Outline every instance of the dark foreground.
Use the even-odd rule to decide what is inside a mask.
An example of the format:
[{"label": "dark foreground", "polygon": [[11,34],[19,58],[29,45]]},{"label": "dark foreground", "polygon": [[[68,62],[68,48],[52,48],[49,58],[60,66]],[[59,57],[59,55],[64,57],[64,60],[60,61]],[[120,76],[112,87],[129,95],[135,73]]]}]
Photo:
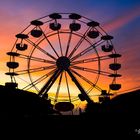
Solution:
[{"label": "dark foreground", "polygon": [[[112,114],[99,113],[101,114],[97,114],[78,116],[54,116],[50,115],[43,118],[20,118],[13,118],[6,120],[1,120],[1,124],[0,128],[2,133],[6,133],[13,137],[14,136],[20,135],[20,137],[23,137],[34,138],[38,137],[42,139],[43,137],[48,138],[58,139],[63,138],[67,139],[72,138],[70,139],[76,138],[80,139],[82,138],[89,139],[110,138],[114,139],[115,138],[128,138],[139,137],[140,135],[140,120],[139,122],[140,116],[135,116],[128,114],[114,114],[110,113]],[[7,136],[9,135],[4,135]]]},{"label": "dark foreground", "polygon": [[114,138],[139,137],[140,135],[140,108],[139,110],[140,104],[140,90],[127,94],[118,96],[109,102],[102,104],[102,106],[94,105],[89,108],[85,114],[74,116],[68,116],[58,115],[52,108],[49,102],[40,98],[36,95],[32,93],[28,93],[23,91],[17,90],[12,90],[7,88],[3,86],[0,86],[0,130],[1,134],[6,133],[5,137],[11,136],[11,138],[20,135],[19,139],[25,137],[26,139],[39,137],[39,139],[43,139],[41,137],[49,138],[53,139],[55,138],[60,139],[72,139],[79,138],[77,139],[83,138],[87,139],[109,138],[114,139]]}]

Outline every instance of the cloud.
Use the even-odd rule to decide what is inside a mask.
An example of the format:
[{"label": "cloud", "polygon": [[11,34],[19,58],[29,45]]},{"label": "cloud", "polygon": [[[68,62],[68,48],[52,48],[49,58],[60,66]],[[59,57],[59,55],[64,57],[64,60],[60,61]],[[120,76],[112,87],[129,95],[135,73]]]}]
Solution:
[{"label": "cloud", "polygon": [[136,7],[138,8],[135,8],[130,11],[126,13],[123,13],[120,17],[116,18],[110,22],[104,25],[103,28],[108,32],[112,31],[117,30],[117,29],[122,27],[136,18],[140,16],[140,7]]}]

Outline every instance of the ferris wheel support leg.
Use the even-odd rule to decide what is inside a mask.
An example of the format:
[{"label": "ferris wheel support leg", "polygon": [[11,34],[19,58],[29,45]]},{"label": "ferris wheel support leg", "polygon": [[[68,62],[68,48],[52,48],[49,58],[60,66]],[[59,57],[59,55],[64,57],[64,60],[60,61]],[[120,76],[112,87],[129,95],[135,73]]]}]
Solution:
[{"label": "ferris wheel support leg", "polygon": [[87,94],[83,87],[81,85],[75,77],[72,72],[68,69],[67,70],[67,71],[72,80],[76,85],[80,91],[81,93],[84,97],[88,104],[92,104],[93,102]]},{"label": "ferris wheel support leg", "polygon": [[61,71],[57,69],[47,82],[39,92],[38,95],[41,96],[45,95],[49,90],[52,86],[58,77],[60,75]]}]

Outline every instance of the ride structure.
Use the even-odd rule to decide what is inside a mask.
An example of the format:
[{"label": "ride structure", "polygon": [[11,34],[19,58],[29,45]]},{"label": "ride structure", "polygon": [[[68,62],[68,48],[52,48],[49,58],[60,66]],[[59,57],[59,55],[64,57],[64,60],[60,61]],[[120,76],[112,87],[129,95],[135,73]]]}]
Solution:
[{"label": "ride structure", "polygon": [[86,101],[90,104],[94,102],[93,97],[97,94],[99,97],[99,102],[109,99],[112,94],[121,88],[121,84],[117,83],[117,78],[121,77],[121,74],[118,74],[118,70],[121,68],[121,64],[118,62],[118,58],[122,56],[116,52],[114,46],[112,42],[113,36],[112,36],[105,32],[98,22],[90,19],[81,15],[74,13],[52,13],[52,14],[33,20],[23,31],[16,35],[16,40],[10,52],[6,52],[9,57],[9,61],[7,62],[7,66],[10,70],[5,74],[11,76],[11,81],[5,84],[12,87],[17,88],[19,83],[20,89],[31,91],[37,93],[40,97],[49,98],[54,105],[57,110],[62,111],[66,111],[73,110],[74,106],[73,103],[80,99],[82,101]]}]

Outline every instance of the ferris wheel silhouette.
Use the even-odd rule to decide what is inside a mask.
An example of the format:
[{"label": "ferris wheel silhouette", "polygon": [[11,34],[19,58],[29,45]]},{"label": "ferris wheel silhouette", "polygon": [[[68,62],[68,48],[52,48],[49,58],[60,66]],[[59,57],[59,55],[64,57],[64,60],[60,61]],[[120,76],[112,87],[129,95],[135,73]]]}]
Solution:
[{"label": "ferris wheel silhouette", "polygon": [[[72,110],[74,107],[72,103],[77,100],[85,101],[85,100],[89,103],[93,102],[92,96],[97,94],[103,99],[105,99],[101,97],[108,97],[121,88],[121,84],[117,83],[117,78],[122,76],[117,72],[121,67],[121,63],[118,63],[118,58],[122,56],[116,52],[114,46],[112,42],[113,36],[112,36],[105,32],[98,22],[90,19],[81,15],[74,13],[52,13],[52,14],[33,20],[23,31],[16,35],[16,40],[10,52],[6,53],[9,55],[9,60],[7,63],[9,70],[6,74],[11,77],[11,82],[7,82],[6,84],[12,86],[17,87],[17,83],[19,84],[21,89],[36,92],[40,97],[49,98],[55,105],[56,109],[61,110]],[[64,108],[61,106],[65,106]]]}]

